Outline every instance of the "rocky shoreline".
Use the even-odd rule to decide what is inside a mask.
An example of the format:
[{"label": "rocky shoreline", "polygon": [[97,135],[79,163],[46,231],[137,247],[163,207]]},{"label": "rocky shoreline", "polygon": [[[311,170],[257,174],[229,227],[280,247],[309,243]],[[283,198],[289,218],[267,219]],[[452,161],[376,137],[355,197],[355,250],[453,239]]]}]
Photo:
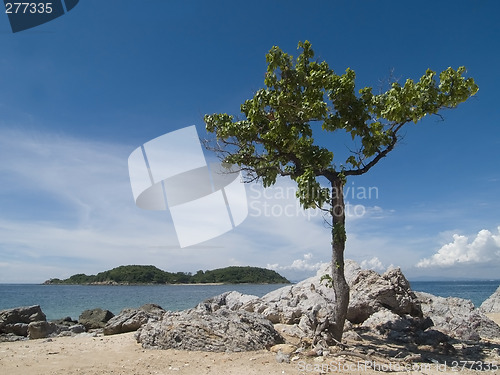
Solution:
[{"label": "rocky shoreline", "polygon": [[321,277],[330,271],[327,264],[313,277],[294,285],[286,286],[260,298],[231,291],[209,299],[192,309],[179,312],[166,311],[157,305],[150,304],[134,309],[126,309],[116,316],[107,310],[95,309],[84,311],[76,322],[69,318],[48,322],[39,306],[22,307],[0,311],[0,341],[11,341],[68,336],[99,337],[131,332],[143,348],[214,352],[240,352],[271,349],[276,355],[276,360],[286,362],[297,361],[301,358],[346,356],[426,362],[448,358],[479,361],[500,359],[500,327],[485,314],[500,313],[500,288],[477,309],[470,301],[457,298],[444,298],[412,291],[407,280],[399,269],[392,269],[381,275],[373,271],[363,270],[355,262],[346,261],[346,277],[351,289],[350,303],[342,343],[335,343],[329,332],[335,319],[332,307],[335,302],[332,290],[321,282]]}]

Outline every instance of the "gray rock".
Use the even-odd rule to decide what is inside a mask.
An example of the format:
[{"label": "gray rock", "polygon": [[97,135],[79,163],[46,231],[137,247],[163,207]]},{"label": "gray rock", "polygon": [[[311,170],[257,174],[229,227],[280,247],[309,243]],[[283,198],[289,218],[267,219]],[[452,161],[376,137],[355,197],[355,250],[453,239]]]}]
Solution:
[{"label": "gray rock", "polygon": [[373,335],[383,337],[385,340],[402,343],[421,343],[425,335],[424,331],[433,325],[431,320],[418,317],[413,317],[409,315],[399,315],[387,309],[381,309],[373,314],[358,327],[361,332],[365,331]]},{"label": "gray rock", "polygon": [[[328,317],[334,322],[334,308],[335,298],[333,290],[321,281],[322,276],[331,272],[331,266],[324,263],[316,275],[294,285],[284,287],[271,292],[260,298],[251,300],[243,305],[241,308],[247,311],[257,312],[263,315],[273,323],[292,324],[299,324],[303,316],[307,315],[310,323],[313,327]],[[348,283],[353,280],[360,270],[359,265],[355,262],[350,260],[346,260],[345,265],[345,275]]]},{"label": "gray rock", "polygon": [[14,324],[6,324],[3,328],[3,333],[10,333],[18,336],[22,336],[27,337],[28,335],[28,324],[24,323],[16,323]]},{"label": "gray rock", "polygon": [[14,308],[0,311],[0,334],[3,333],[9,334],[10,333],[21,336],[28,336],[28,324],[37,321],[45,321],[46,317],[39,305],[34,305],[32,306]]},{"label": "gray rock", "polygon": [[74,334],[80,334],[86,332],[86,331],[85,327],[81,324],[77,324],[70,326],[68,329],[68,331]]},{"label": "gray rock", "polygon": [[[400,269],[391,269],[381,275],[373,271],[362,270],[357,263],[347,260],[345,264],[345,275],[351,291],[347,319],[344,331],[368,332],[386,340],[426,345],[445,344],[452,338],[471,340],[500,337],[499,327],[468,301],[457,299],[446,299],[412,291],[409,283]],[[310,338],[313,344],[320,340],[329,340],[328,332],[335,320],[334,311],[335,297],[332,289],[320,281],[322,276],[331,272],[330,264],[324,264],[315,276],[299,283],[276,290],[260,298],[233,292],[214,297],[199,305],[208,311],[217,311],[221,309],[259,313],[274,324],[283,324],[288,326],[289,335],[302,339]],[[429,328],[434,324],[433,330]]]},{"label": "gray rock", "polygon": [[480,308],[483,312],[488,313],[500,313],[500,285],[495,292],[487,299],[481,304]]},{"label": "gray rock", "polygon": [[37,321],[29,324],[28,327],[28,337],[31,339],[36,339],[45,338],[58,335],[61,331],[60,326],[52,322],[42,321]]},{"label": "gray rock", "polygon": [[428,329],[417,333],[415,340],[418,345],[429,345],[435,347],[441,344],[446,343],[450,341],[450,337],[439,331],[434,329]]},{"label": "gray rock", "polygon": [[222,307],[225,307],[231,310],[237,310],[241,308],[245,305],[250,303],[250,302],[258,300],[258,297],[253,295],[246,295],[236,291],[230,291],[210,298],[201,303],[210,310],[215,311]]},{"label": "gray rock", "polygon": [[19,323],[19,322],[28,324],[35,321],[46,321],[46,316],[42,311],[39,305],[32,305],[34,306],[21,307],[10,309],[0,311],[0,320],[4,323]]},{"label": "gray rock", "polygon": [[160,306],[151,304],[142,306],[138,309],[125,309],[118,315],[110,319],[106,324],[103,330],[104,335],[110,335],[136,331],[144,324],[151,320],[154,321],[159,320],[165,312]]},{"label": "gray rock", "polygon": [[[58,331],[57,336],[60,337],[69,337],[67,336],[73,337],[77,335],[80,335],[86,332],[85,328],[83,325],[79,324],[75,324],[71,326],[65,325],[59,325],[58,323]],[[48,337],[52,337],[56,334],[52,334]]]},{"label": "gray rock", "polygon": [[66,326],[69,327],[74,325],[78,323],[78,321],[74,320],[70,317],[66,317],[64,318],[55,320],[51,320],[51,322],[62,326]]},{"label": "gray rock", "polygon": [[350,288],[350,301],[347,315],[347,319],[353,323],[362,323],[373,314],[383,309],[387,309],[398,315],[404,315],[409,314],[416,317],[421,317],[422,313],[416,295],[411,291],[409,283],[399,268],[390,270],[381,275],[371,270],[361,270],[351,283]]},{"label": "gray rock", "polygon": [[362,341],[363,339],[357,332],[353,331],[345,331],[343,334],[342,340],[343,342],[356,341]]},{"label": "gray rock", "polygon": [[385,309],[382,309],[373,314],[362,323],[361,327],[371,331],[377,331],[380,333],[384,333],[391,330],[402,331],[408,328],[409,324],[407,320],[399,315],[389,310]]},{"label": "gray rock", "polygon": [[[321,282],[321,276],[332,273],[330,264],[324,264],[315,276],[305,280],[295,285],[285,287],[272,292],[260,298],[252,299],[248,302],[243,304],[241,308],[250,311],[261,313],[273,323],[294,324],[304,327],[309,331],[328,317],[331,322],[335,321],[334,311],[335,297],[332,289],[327,286],[325,282]],[[351,323],[361,323],[374,313],[382,309],[387,309],[399,315],[409,314],[418,317],[422,315],[418,300],[410,288],[410,284],[399,269],[393,269],[381,275],[373,271],[362,270],[358,264],[350,259],[345,261],[345,277],[351,289],[349,306],[347,318]]]},{"label": "gray rock", "polygon": [[170,349],[192,350],[218,352],[233,352],[259,350],[283,342],[283,339],[268,320],[257,314],[244,311],[232,311],[225,307],[219,308],[214,311],[199,304],[196,308],[180,312],[166,312],[160,321],[150,321],[137,331],[135,336],[137,340],[145,348]]},{"label": "gray rock", "polygon": [[160,306],[156,304],[146,304],[142,306],[139,309],[147,313],[152,316],[155,316],[159,318],[165,313],[165,310]]},{"label": "gray rock", "polygon": [[282,353],[280,350],[275,356],[277,363],[290,363],[290,355]]},{"label": "gray rock", "polygon": [[0,334],[0,343],[5,342],[12,342],[28,340],[27,337],[23,336],[16,335],[12,333],[8,333],[10,334]]},{"label": "gray rock", "polygon": [[456,339],[476,341],[481,338],[496,339],[500,338],[500,327],[486,316],[480,309],[476,309],[471,301],[453,297],[444,298],[421,292],[415,292],[420,302],[424,316],[431,318],[434,324],[435,329],[440,331],[445,334]]},{"label": "gray rock", "polygon": [[289,325],[278,323],[279,324],[274,324],[274,328],[284,337],[288,336],[297,338],[302,339],[306,338],[307,336],[303,330],[297,325]]},{"label": "gray rock", "polygon": [[[326,281],[320,281],[324,275],[331,274],[331,264],[323,264],[315,276],[293,285],[287,286],[271,292],[260,298],[241,294],[236,292],[226,293],[212,298],[204,302],[205,306],[215,311],[223,306],[233,310],[242,310],[259,313],[275,324],[295,325],[301,333],[296,337],[302,337],[316,338],[320,332],[327,332],[335,321],[334,311],[335,299],[333,289],[328,286]],[[358,264],[350,259],[345,261],[345,277],[351,289],[349,309],[347,319],[353,323],[361,323],[373,314],[381,310],[391,310],[394,314],[403,316],[408,314],[418,317],[422,315],[418,300],[410,288],[410,284],[399,269],[393,269],[381,275],[373,271],[362,270]]]},{"label": "gray rock", "polygon": [[83,311],[79,317],[78,322],[84,326],[85,326],[86,330],[104,328],[106,324],[114,315],[113,313],[108,310],[104,310],[100,308],[88,310]]}]

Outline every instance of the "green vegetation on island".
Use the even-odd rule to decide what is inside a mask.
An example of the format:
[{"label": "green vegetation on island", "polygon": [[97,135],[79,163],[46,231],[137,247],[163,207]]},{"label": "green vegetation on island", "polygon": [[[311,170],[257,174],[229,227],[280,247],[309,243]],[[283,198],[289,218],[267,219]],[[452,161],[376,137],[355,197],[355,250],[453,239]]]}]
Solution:
[{"label": "green vegetation on island", "polygon": [[96,275],[76,274],[68,278],[63,280],[56,278],[45,281],[45,284],[115,284],[201,284],[215,283],[234,284],[244,283],[269,284],[290,283],[287,279],[280,275],[275,271],[256,267],[245,267],[233,266],[219,269],[203,271],[199,270],[195,274],[183,272],[172,273],[164,271],[152,265],[129,265],[125,266],[120,266],[107,271],[101,272]]}]

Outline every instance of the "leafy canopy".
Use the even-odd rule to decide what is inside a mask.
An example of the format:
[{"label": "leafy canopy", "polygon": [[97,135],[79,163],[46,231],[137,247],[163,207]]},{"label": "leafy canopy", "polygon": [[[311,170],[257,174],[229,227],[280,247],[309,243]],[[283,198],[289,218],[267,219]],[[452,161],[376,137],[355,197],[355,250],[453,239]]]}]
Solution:
[{"label": "leafy canopy", "polygon": [[[448,68],[438,75],[430,69],[416,82],[409,79],[402,85],[395,81],[386,92],[375,94],[370,86],[355,91],[355,72],[348,68],[343,75],[336,74],[325,62],[313,61],[314,54],[310,42],[299,43],[300,54],[296,60],[275,45],[266,56],[267,70],[264,82],[265,87],[257,91],[252,99],[247,100],[240,106],[245,119],[239,120],[228,114],[205,115],[206,130],[216,134],[216,145],[212,148],[219,153],[226,163],[239,165],[251,181],[261,179],[266,187],[275,183],[277,176],[288,176],[298,183],[297,194],[304,208],[321,206],[330,199],[330,190],[321,187],[317,177],[325,177],[331,182],[352,175],[359,175],[365,173],[390,152],[399,140],[399,132],[406,123],[416,123],[427,115],[437,114],[441,109],[455,107],[477,92],[478,88],[473,79],[463,77],[467,69],[460,67],[456,70]],[[333,152],[314,143],[313,137],[312,126],[320,126],[325,133],[348,132],[359,147],[336,167]]]}]

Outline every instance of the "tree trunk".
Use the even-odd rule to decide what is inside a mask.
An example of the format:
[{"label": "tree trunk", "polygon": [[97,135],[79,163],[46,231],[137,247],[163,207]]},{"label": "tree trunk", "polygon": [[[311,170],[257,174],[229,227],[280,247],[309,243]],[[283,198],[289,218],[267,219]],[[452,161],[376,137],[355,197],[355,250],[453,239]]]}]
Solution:
[{"label": "tree trunk", "polygon": [[332,205],[331,209],[332,219],[332,278],[333,288],[335,295],[335,322],[333,326],[332,334],[334,339],[340,342],[342,338],[343,330],[349,303],[349,287],[346,281],[344,273],[344,254],[346,238],[345,225],[345,206],[343,192],[344,180],[337,177],[334,181],[331,181],[332,191]]}]

